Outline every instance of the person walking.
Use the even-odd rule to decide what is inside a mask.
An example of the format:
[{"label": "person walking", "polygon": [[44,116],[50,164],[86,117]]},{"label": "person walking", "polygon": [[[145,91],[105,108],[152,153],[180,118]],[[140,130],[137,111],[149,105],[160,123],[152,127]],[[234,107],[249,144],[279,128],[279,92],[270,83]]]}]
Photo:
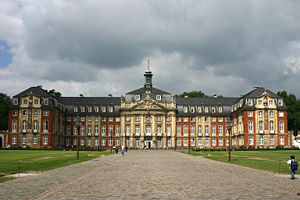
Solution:
[{"label": "person walking", "polygon": [[122,156],[124,156],[125,146],[123,145],[122,144],[121,149]]},{"label": "person walking", "polygon": [[291,179],[294,180],[295,178],[295,173],[298,168],[298,163],[295,159],[295,156],[293,155],[291,155],[290,160],[287,161],[287,163],[289,166],[290,173],[291,175]]}]

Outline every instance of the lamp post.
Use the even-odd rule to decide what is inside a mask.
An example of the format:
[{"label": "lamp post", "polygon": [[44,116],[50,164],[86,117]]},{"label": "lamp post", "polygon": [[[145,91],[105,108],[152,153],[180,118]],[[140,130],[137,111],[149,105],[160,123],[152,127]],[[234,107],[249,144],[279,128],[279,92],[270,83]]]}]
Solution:
[{"label": "lamp post", "polygon": [[110,139],[111,143],[110,141],[111,150],[111,154],[112,152],[113,143],[112,138],[112,130],[111,129],[109,130],[110,134]]},{"label": "lamp post", "polygon": [[76,159],[79,160],[79,143],[80,143],[79,139],[80,125],[79,116],[77,116],[76,119],[75,124],[77,131],[77,154]]},{"label": "lamp post", "polygon": [[231,161],[231,144],[232,146],[231,141],[231,133],[232,125],[232,121],[231,117],[227,117],[226,120],[226,126],[229,133],[229,141],[228,156],[228,161]]},{"label": "lamp post", "polygon": [[188,139],[189,137],[188,142],[189,148],[188,151],[189,155],[190,153],[190,129],[188,133]]},{"label": "lamp post", "polygon": [[293,126],[294,134],[293,132],[296,142],[300,143],[298,142],[300,142],[300,138],[296,136],[298,136],[298,133],[297,122],[295,118],[294,121],[293,125],[294,127]]}]

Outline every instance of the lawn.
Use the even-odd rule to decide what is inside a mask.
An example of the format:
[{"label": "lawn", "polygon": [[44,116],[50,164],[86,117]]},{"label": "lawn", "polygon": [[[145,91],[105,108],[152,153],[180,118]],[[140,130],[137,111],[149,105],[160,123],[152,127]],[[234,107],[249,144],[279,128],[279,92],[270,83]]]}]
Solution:
[{"label": "lawn", "polygon": [[[289,173],[288,165],[285,163],[290,159],[290,155],[295,155],[296,159],[298,158],[300,161],[300,150],[270,150],[266,151],[231,151],[231,162],[228,161],[228,151],[202,151],[198,152],[194,151],[191,151],[190,154],[194,156],[202,156],[206,158],[218,161],[235,164],[266,171],[277,173]],[[180,151],[183,153],[188,153],[187,151]]]},{"label": "lawn", "polygon": [[[80,151],[79,158],[80,158],[77,162],[76,157],[76,151],[49,150],[0,150],[0,176],[22,172],[30,172],[35,171],[40,172],[45,171],[72,164],[93,159],[102,155],[109,155],[111,151]],[[7,179],[4,177],[0,177],[0,182]]]}]

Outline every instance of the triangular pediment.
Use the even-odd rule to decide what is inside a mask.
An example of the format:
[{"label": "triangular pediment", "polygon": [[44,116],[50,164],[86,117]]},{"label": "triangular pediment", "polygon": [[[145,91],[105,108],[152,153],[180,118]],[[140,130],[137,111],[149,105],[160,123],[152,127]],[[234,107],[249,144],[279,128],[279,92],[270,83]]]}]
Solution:
[{"label": "triangular pediment", "polygon": [[167,108],[159,103],[151,99],[147,99],[147,98],[145,99],[133,106],[128,109],[146,110],[167,110]]}]

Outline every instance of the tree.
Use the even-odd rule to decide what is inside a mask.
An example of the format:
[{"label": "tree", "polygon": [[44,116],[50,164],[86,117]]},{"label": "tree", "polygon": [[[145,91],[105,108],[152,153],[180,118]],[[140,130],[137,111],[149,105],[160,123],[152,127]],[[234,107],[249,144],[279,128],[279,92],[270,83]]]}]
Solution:
[{"label": "tree", "polygon": [[288,108],[287,112],[288,114],[288,128],[289,130],[293,130],[294,122],[295,119],[297,123],[298,131],[300,128],[300,102],[299,98],[298,101],[296,97],[294,94],[287,94],[287,92],[283,90],[284,91],[278,92],[277,91],[277,95],[282,96],[285,103]]},{"label": "tree", "polygon": [[11,101],[10,97],[5,94],[1,93],[0,94],[0,130],[7,130],[8,128],[8,113],[9,107],[11,103]]},{"label": "tree", "polygon": [[49,94],[54,97],[61,97],[62,95],[62,93],[58,91],[55,91],[55,89],[50,89],[52,90],[48,91]]},{"label": "tree", "polygon": [[206,95],[201,91],[193,91],[189,92],[185,92],[179,95],[175,95],[178,97],[186,97],[184,96],[193,97],[208,97],[208,95]]}]

